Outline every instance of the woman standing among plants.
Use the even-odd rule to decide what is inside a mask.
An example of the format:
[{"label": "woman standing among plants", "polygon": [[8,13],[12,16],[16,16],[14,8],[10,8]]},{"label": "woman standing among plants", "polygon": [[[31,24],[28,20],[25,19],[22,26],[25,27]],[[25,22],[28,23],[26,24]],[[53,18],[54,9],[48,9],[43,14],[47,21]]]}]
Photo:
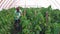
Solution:
[{"label": "woman standing among plants", "polygon": [[19,33],[17,32],[22,32],[22,25],[18,23],[20,23],[20,19],[22,12],[19,8],[18,6],[15,11],[15,17],[14,21],[15,19],[14,26],[15,34]]}]

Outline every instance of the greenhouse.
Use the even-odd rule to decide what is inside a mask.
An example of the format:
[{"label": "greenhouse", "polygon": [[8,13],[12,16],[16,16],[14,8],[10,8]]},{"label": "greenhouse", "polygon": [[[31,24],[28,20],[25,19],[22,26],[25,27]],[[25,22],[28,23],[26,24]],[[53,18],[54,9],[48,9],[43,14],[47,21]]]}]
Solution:
[{"label": "greenhouse", "polygon": [[[24,7],[18,6],[20,10],[22,11],[22,15],[20,16],[19,28],[22,28],[20,29],[21,31],[18,31],[18,33],[16,33],[16,31],[14,27],[16,27],[16,26],[14,26],[15,25],[15,21],[14,21],[15,20],[14,17],[15,17],[15,10],[16,10],[16,7],[13,7],[14,5],[12,6],[13,3],[10,5],[6,7],[6,5],[4,7],[3,4],[2,5],[0,5],[1,6],[0,9],[2,9],[2,10],[0,10],[0,34],[60,34],[60,10],[59,9],[53,9],[51,5],[45,8],[45,7],[36,7],[34,8],[34,7],[30,7],[30,8],[28,8],[25,6],[25,8]],[[8,4],[9,2],[5,4]],[[14,2],[13,0],[12,2]],[[7,7],[9,7],[7,8]],[[8,9],[8,8],[10,8]],[[21,26],[23,26],[21,27]],[[2,2],[2,1],[1,1]],[[12,6],[12,7],[11,6]],[[19,29],[18,29],[19,30]]]}]

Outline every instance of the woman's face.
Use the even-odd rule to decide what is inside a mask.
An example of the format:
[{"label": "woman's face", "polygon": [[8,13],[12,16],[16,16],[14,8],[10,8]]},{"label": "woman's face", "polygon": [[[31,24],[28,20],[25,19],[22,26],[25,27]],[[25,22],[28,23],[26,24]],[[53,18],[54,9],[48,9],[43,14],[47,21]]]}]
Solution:
[{"label": "woman's face", "polygon": [[20,8],[18,6],[16,9],[18,13]]}]

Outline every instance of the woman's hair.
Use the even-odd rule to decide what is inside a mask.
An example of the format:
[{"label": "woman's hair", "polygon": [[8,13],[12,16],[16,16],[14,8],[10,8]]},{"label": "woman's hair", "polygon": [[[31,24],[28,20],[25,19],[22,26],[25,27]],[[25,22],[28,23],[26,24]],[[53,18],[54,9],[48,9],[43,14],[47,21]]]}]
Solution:
[{"label": "woman's hair", "polygon": [[19,12],[19,7],[16,8],[17,12]]}]

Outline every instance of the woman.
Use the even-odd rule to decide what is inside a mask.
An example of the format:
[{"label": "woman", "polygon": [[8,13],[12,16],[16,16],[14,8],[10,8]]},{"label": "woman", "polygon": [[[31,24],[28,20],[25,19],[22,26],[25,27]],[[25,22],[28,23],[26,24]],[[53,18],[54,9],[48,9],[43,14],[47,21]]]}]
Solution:
[{"label": "woman", "polygon": [[15,34],[19,32],[22,32],[22,27],[20,23],[19,25],[20,21],[20,18],[22,13],[20,9],[19,11],[19,7],[17,7],[15,13],[15,20],[14,18],[15,21],[14,26],[15,30]]}]

